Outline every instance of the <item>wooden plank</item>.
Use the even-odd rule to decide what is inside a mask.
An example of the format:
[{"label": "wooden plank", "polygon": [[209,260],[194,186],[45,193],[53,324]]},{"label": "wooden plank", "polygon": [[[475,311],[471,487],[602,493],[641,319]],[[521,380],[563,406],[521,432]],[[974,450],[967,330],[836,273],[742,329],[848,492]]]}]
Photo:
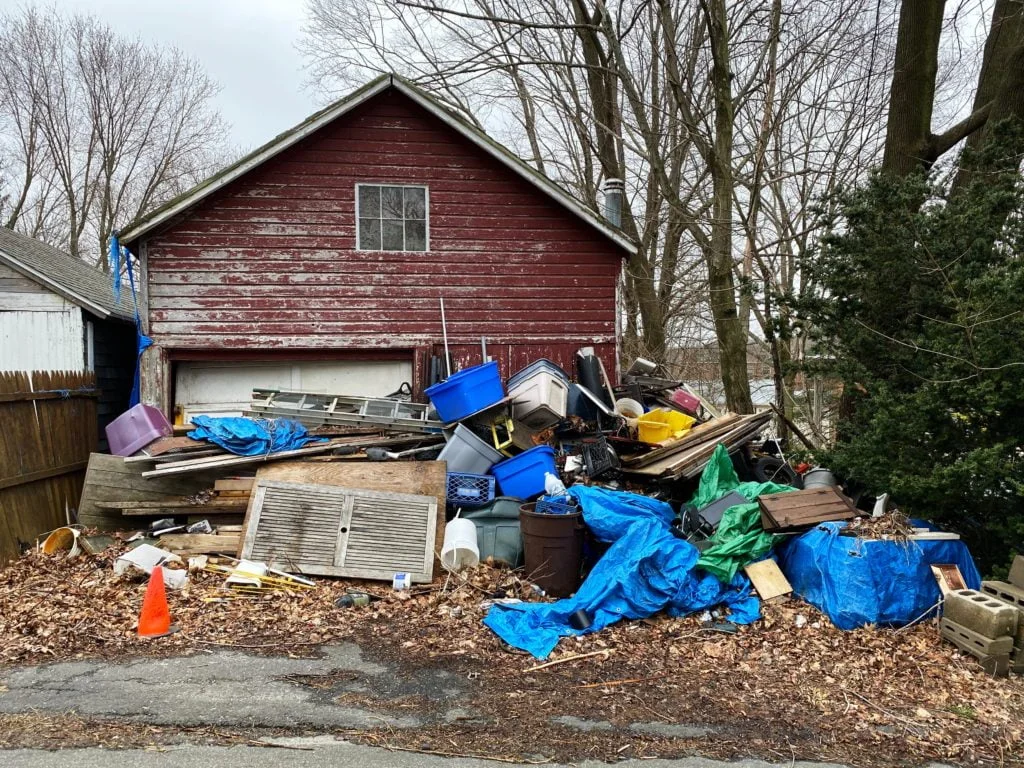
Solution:
[{"label": "wooden plank", "polygon": [[251,492],[253,486],[255,482],[255,476],[248,478],[224,478],[216,480],[214,486],[215,491],[221,492],[238,491]]},{"label": "wooden plank", "polygon": [[78,506],[78,520],[82,524],[108,530],[117,530],[126,526],[120,512],[99,508],[97,502],[114,502],[126,500],[141,501],[164,501],[168,497],[179,498],[211,488],[217,476],[207,472],[180,477],[148,479],[142,478],[143,465],[126,463],[122,457],[95,453],[90,455],[84,484]]},{"label": "wooden plank", "polygon": [[744,570],[760,597],[767,602],[792,592],[793,590],[790,584],[775,561],[768,559],[747,565]]},{"label": "wooden plank", "polygon": [[943,597],[949,594],[949,592],[968,588],[967,587],[957,564],[934,564],[931,568]]},{"label": "wooden plank", "polygon": [[168,476],[213,470],[219,470],[224,468],[271,462],[294,457],[324,453],[332,451],[344,443],[331,440],[327,443],[310,446],[295,450],[251,456],[242,456],[212,457],[208,459],[196,459],[191,461],[175,462],[142,473],[143,478],[159,478]]},{"label": "wooden plank", "polygon": [[212,447],[210,443],[204,440],[196,440],[183,436],[159,437],[144,448],[145,453],[151,456],[158,456],[171,451],[177,451],[198,450]]},{"label": "wooden plank", "polygon": [[[392,492],[414,495],[434,496],[437,501],[437,528],[435,538],[435,553],[434,576],[441,575],[440,556],[446,518],[445,509],[447,490],[447,472],[445,462],[433,461],[411,461],[334,463],[297,462],[293,461],[269,464],[258,469],[256,481],[266,480],[338,486],[360,490]],[[246,526],[252,509],[251,501],[246,518]]]},{"label": "wooden plank", "polygon": [[145,510],[185,510],[198,512],[224,510],[237,511],[241,509],[245,509],[248,504],[248,498],[235,500],[212,501],[201,503],[191,503],[185,499],[168,498],[167,501],[140,501],[130,500],[100,501],[96,502],[96,506],[101,509],[124,510],[128,512],[135,511],[143,514]]},{"label": "wooden plank", "polygon": [[161,545],[177,554],[235,553],[238,549],[241,536],[240,533],[219,533],[217,534],[166,534],[160,537]]},{"label": "wooden plank", "polygon": [[680,438],[669,442],[663,442],[660,447],[647,453],[634,456],[626,456],[622,458],[623,465],[629,467],[644,467],[666,457],[672,456],[692,446],[703,443],[718,435],[731,431],[741,420],[741,416],[734,414],[729,414],[724,417],[694,426],[687,434]]}]

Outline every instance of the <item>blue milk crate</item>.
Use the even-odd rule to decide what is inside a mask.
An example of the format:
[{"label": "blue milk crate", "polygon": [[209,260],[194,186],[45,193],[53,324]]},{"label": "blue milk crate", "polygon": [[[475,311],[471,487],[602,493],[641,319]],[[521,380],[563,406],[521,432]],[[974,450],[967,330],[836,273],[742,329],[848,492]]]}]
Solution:
[{"label": "blue milk crate", "polygon": [[484,506],[495,498],[495,478],[489,475],[449,472],[447,476],[447,501],[449,505],[465,507],[475,507]]},{"label": "blue milk crate", "polygon": [[573,514],[579,512],[579,508],[574,498],[568,497],[555,498],[549,497],[543,497],[536,502],[535,512],[539,514],[549,514],[558,515]]}]

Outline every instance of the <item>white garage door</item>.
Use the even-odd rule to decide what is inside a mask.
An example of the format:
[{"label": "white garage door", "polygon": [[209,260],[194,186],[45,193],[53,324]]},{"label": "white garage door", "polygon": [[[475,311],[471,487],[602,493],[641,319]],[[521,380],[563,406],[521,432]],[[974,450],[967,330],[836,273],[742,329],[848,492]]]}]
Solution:
[{"label": "white garage door", "polygon": [[176,367],[175,386],[175,410],[181,412],[185,421],[196,415],[237,416],[250,405],[252,388],[268,388],[371,397],[383,397],[396,391],[405,382],[412,382],[412,361],[391,360],[381,361],[246,363],[179,362]]}]

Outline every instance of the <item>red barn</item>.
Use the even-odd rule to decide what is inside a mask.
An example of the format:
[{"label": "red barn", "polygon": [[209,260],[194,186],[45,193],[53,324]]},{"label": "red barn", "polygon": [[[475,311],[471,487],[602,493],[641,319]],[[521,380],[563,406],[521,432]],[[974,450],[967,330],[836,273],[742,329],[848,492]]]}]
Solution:
[{"label": "red barn", "polygon": [[383,75],[128,227],[121,238],[141,260],[145,326],[155,345],[143,355],[142,399],[180,417],[198,413],[238,413],[254,386],[383,397],[408,381],[418,397],[429,383],[431,357],[443,355],[440,299],[444,298],[449,342],[456,369],[481,362],[481,338],[505,377],[541,356],[569,367],[579,346],[594,346],[610,373],[617,368],[617,296],[622,263],[634,246],[606,220],[420,90],[397,77]]}]

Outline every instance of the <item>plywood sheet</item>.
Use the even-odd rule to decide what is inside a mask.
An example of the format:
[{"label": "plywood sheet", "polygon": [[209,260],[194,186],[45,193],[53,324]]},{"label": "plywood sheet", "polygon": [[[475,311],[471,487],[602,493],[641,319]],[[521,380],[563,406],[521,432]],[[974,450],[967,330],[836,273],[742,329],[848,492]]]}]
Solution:
[{"label": "plywood sheet", "polygon": [[793,592],[792,587],[775,561],[769,559],[747,565],[744,570],[760,597],[766,602]]}]

